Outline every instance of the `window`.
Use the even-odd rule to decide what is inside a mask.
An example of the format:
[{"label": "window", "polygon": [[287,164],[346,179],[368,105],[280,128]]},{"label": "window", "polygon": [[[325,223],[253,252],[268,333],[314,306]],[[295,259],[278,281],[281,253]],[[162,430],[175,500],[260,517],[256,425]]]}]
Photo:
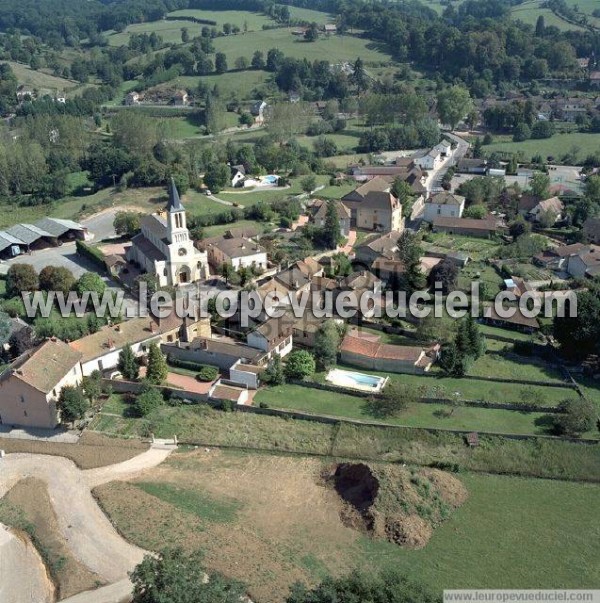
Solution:
[{"label": "window", "polygon": [[438,207],[437,212],[438,216],[439,215],[441,214],[441,209],[442,208]]},{"label": "window", "polygon": [[20,397],[20,399],[21,403],[25,403],[25,398],[22,394]]}]

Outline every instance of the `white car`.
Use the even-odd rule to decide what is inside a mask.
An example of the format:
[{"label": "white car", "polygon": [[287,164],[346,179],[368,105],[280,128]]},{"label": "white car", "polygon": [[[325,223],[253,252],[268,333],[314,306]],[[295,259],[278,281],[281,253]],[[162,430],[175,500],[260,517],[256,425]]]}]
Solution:
[{"label": "white car", "polygon": [[210,196],[212,196],[212,192],[208,189],[205,190],[205,195]]}]

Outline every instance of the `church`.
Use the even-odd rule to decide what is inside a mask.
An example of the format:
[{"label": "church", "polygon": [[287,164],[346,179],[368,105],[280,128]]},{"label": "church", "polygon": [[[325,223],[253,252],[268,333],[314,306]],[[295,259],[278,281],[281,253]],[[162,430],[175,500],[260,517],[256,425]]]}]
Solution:
[{"label": "church", "polygon": [[165,210],[143,217],[141,221],[141,232],[133,237],[131,246],[127,252],[126,257],[129,262],[138,264],[143,271],[156,276],[160,287],[182,285],[209,278],[207,254],[195,248],[186,225],[186,214],[173,179],[170,180],[168,205]]}]

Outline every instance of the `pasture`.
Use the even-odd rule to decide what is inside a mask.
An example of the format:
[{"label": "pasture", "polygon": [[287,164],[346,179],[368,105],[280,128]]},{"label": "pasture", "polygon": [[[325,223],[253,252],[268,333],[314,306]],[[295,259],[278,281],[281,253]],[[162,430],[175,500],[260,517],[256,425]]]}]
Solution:
[{"label": "pasture", "polygon": [[[273,20],[269,17],[260,13],[240,10],[214,10],[192,9],[184,9],[170,12],[167,16],[170,18],[187,17],[191,17],[202,20],[215,21],[217,29],[222,29],[222,26],[227,23],[238,27],[243,31],[245,25],[248,31],[252,31],[261,30],[263,25],[274,25]],[[199,35],[204,24],[198,23],[188,22],[188,26],[191,37]]]},{"label": "pasture", "polygon": [[355,35],[344,35],[320,36],[316,42],[306,42],[299,36],[293,36],[290,28],[275,29],[221,37],[214,39],[215,50],[226,54],[229,64],[233,65],[237,58],[243,56],[250,59],[255,50],[261,51],[266,55],[271,48],[279,48],[286,56],[299,59],[305,58],[310,61],[319,60],[327,60],[332,64],[353,61],[360,56],[367,65],[387,63],[391,61],[389,54],[377,49],[375,44]]},{"label": "pasture", "polygon": [[568,153],[573,148],[577,149],[578,158],[583,159],[588,155],[600,152],[600,138],[599,134],[583,133],[566,133],[564,134],[557,134],[550,138],[538,140],[529,140],[521,142],[512,142],[512,137],[495,137],[496,141],[489,145],[484,146],[484,152],[488,155],[494,152],[522,153],[525,159],[529,159],[539,153],[544,158],[552,156],[558,159],[564,154]]}]

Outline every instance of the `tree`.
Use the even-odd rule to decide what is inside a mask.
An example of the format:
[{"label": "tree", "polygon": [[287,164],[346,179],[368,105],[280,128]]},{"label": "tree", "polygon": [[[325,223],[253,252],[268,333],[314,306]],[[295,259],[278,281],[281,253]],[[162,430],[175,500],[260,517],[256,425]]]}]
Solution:
[{"label": "tree", "polygon": [[207,168],[203,179],[205,186],[213,192],[218,192],[227,186],[230,182],[230,169],[228,165],[221,163],[212,163]]},{"label": "tree", "polygon": [[522,142],[531,138],[531,129],[527,124],[523,122],[518,124],[515,128],[513,134],[513,142]]},{"label": "tree", "polygon": [[323,237],[325,244],[328,249],[336,249],[342,238],[340,230],[340,226],[336,204],[339,203],[333,200],[329,200],[327,203],[326,215],[323,230]]},{"label": "tree", "polygon": [[215,70],[217,74],[221,74],[226,73],[228,69],[227,58],[225,54],[221,52],[215,54]]},{"label": "tree", "polygon": [[300,184],[303,191],[310,194],[316,187],[316,177],[313,175],[308,175],[301,179]]},{"label": "tree", "polygon": [[295,584],[292,588],[290,594],[285,603],[400,603],[437,603],[437,598],[426,590],[419,584],[408,579],[395,570],[387,570],[381,573],[356,571],[346,576],[334,578],[328,577],[316,587],[309,589],[305,585]]},{"label": "tree", "polygon": [[252,58],[251,63],[252,68],[259,70],[264,69],[266,65],[265,63],[264,56],[263,52],[257,50],[254,53]]},{"label": "tree", "polygon": [[550,208],[546,210],[539,213],[537,217],[537,221],[542,228],[551,228],[556,223],[558,216],[558,212]]},{"label": "tree", "polygon": [[509,225],[509,235],[515,239],[523,235],[529,234],[531,231],[531,224],[525,220],[523,216],[518,215],[513,222]]},{"label": "tree", "polygon": [[283,368],[280,355],[275,353],[270,360],[267,368],[262,375],[262,380],[269,385],[280,385],[284,383],[285,379]]},{"label": "tree", "polygon": [[88,376],[83,377],[82,384],[83,392],[92,406],[102,393],[102,381],[101,383],[102,376],[99,370],[95,370]]},{"label": "tree", "polygon": [[39,287],[39,282],[38,275],[33,267],[29,264],[16,263],[11,265],[7,272],[6,285],[6,293],[8,298],[20,296],[22,292],[29,291],[36,291]]},{"label": "tree", "polygon": [[410,218],[412,211],[412,207],[415,200],[415,195],[409,183],[400,177],[396,177],[392,185],[391,190],[392,194],[397,198],[402,206],[402,212],[404,217]]},{"label": "tree", "polygon": [[315,336],[315,340],[313,350],[317,366],[319,370],[326,370],[337,364],[337,354],[341,339],[340,335],[340,331],[337,324],[332,320],[326,320],[320,327]]},{"label": "tree", "polygon": [[404,279],[406,288],[410,292],[424,288],[425,278],[421,270],[420,263],[420,259],[422,255],[422,251],[418,234],[407,229],[405,229],[398,240],[398,259],[403,263],[405,268]]},{"label": "tree", "polygon": [[244,56],[240,56],[242,57],[238,57],[235,61],[235,66],[236,70],[243,71],[247,70],[248,69],[250,65],[248,59]]},{"label": "tree", "polygon": [[564,317],[555,316],[553,327],[554,335],[561,347],[562,352],[567,358],[578,359],[585,358],[587,355],[598,352],[598,343],[600,339],[600,301],[600,296],[597,290],[583,291],[577,294],[577,309],[576,316],[572,316],[567,307]]},{"label": "tree", "polygon": [[75,278],[70,270],[64,267],[46,266],[40,271],[39,278],[39,286],[42,291],[53,291],[65,293],[65,295],[75,287]]},{"label": "tree", "polygon": [[447,294],[455,289],[456,287],[458,275],[458,268],[455,262],[448,258],[446,258],[434,266],[429,275],[429,283],[431,287],[434,287],[436,283],[441,283],[443,293]]},{"label": "tree", "polygon": [[285,376],[287,379],[300,380],[313,375],[316,369],[315,360],[313,356],[308,351],[302,350],[296,350],[289,354],[286,360],[284,371]]},{"label": "tree", "polygon": [[583,397],[562,400],[558,408],[561,414],[554,415],[555,427],[556,431],[560,434],[569,435],[577,435],[591,430],[597,425],[598,419],[598,410],[593,402]]},{"label": "tree", "polygon": [[364,91],[368,89],[369,83],[368,77],[364,68],[364,64],[361,58],[359,56],[354,63],[352,73],[350,77],[351,83],[355,85],[357,92],[358,97]]},{"label": "tree", "polygon": [[305,41],[310,42],[315,42],[319,36],[319,32],[317,24],[313,22],[309,26],[304,33],[304,37]]},{"label": "tree", "polygon": [[75,285],[75,289],[80,296],[87,292],[96,293],[100,299],[106,290],[106,284],[99,274],[92,272],[85,272],[77,281]]},{"label": "tree", "polygon": [[144,417],[148,415],[156,409],[160,407],[164,404],[162,393],[157,388],[144,384],[142,389],[135,398],[133,406],[135,414],[139,417]]},{"label": "tree", "polygon": [[246,598],[246,589],[243,584],[216,573],[207,574],[203,566],[201,552],[184,553],[182,549],[165,549],[156,556],[147,555],[131,574],[131,580],[133,584],[133,603],[238,603]]},{"label": "tree", "polygon": [[58,407],[61,412],[61,419],[67,422],[73,422],[83,418],[89,407],[89,404],[85,397],[81,388],[73,386],[64,386],[61,391],[58,402]]},{"label": "tree", "polygon": [[550,179],[548,175],[541,172],[535,172],[530,182],[530,189],[532,194],[538,199],[542,200],[547,199],[549,195]]},{"label": "tree", "polygon": [[454,130],[459,122],[468,114],[473,110],[473,104],[470,95],[467,89],[457,85],[440,90],[437,96],[437,110],[442,123],[447,124]]},{"label": "tree", "polygon": [[183,44],[188,43],[190,39],[188,27],[184,27],[182,28],[181,29],[181,40]]},{"label": "tree", "polygon": [[158,385],[162,384],[166,380],[168,373],[168,367],[165,356],[160,350],[157,343],[154,342],[149,345],[148,356],[148,361],[146,375],[146,379],[151,383]]},{"label": "tree", "polygon": [[409,405],[418,402],[419,396],[418,389],[399,382],[390,380],[384,388],[380,396],[371,400],[369,406],[373,415],[380,418],[397,416],[403,411],[407,409]]},{"label": "tree", "polygon": [[543,15],[539,15],[536,22],[535,33],[536,37],[541,37],[544,35],[545,31],[545,20]]},{"label": "tree", "polygon": [[117,235],[125,235],[132,238],[140,229],[140,222],[142,214],[138,212],[124,211],[120,211],[116,213],[113,223],[113,226]]},{"label": "tree", "polygon": [[139,373],[139,365],[130,344],[125,344],[119,353],[117,368],[121,373],[125,379],[132,381],[137,380]]},{"label": "tree", "polygon": [[555,126],[553,122],[547,121],[538,121],[531,127],[531,139],[542,139],[549,138],[553,136],[555,132]]},{"label": "tree", "polygon": [[462,216],[466,218],[481,219],[485,218],[487,214],[487,210],[485,206],[480,204],[477,204],[467,207],[464,211]]}]

